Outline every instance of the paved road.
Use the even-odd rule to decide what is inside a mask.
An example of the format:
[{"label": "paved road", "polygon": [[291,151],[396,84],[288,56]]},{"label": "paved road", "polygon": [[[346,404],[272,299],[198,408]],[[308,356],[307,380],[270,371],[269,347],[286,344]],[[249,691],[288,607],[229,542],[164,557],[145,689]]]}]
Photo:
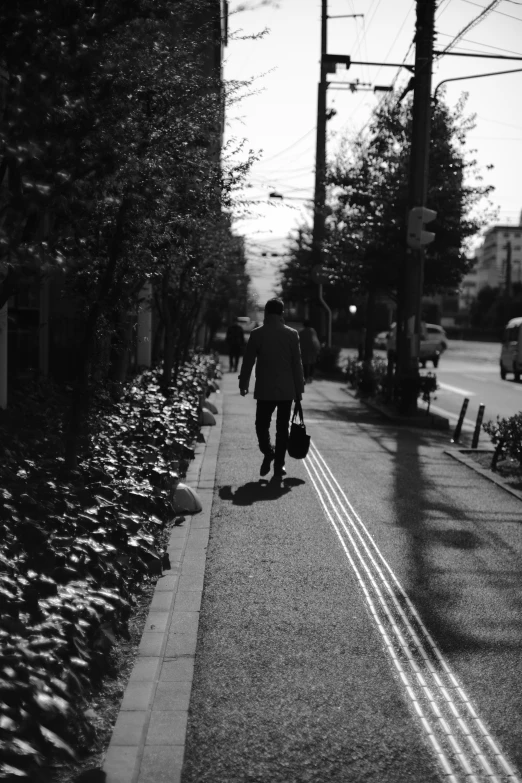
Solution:
[{"label": "paved road", "polygon": [[452,341],[451,347],[442,357],[437,373],[440,388],[438,392],[436,405],[458,415],[464,397],[469,397],[468,417],[475,421],[480,403],[485,405],[485,420],[495,420],[497,416],[504,417],[516,414],[522,409],[522,384],[514,382],[511,375],[507,380],[501,380],[499,370],[500,346],[494,343],[475,343]]},{"label": "paved road", "polygon": [[522,767],[519,727],[522,714],[522,620],[522,509],[520,502],[445,454],[446,436],[395,428],[348,397],[338,384],[319,382],[309,386],[303,403],[314,445],[306,462],[289,461],[289,475],[280,486],[258,479],[259,455],[253,447],[253,401],[239,398],[232,376],[224,376],[224,425],[219,457],[182,783],[233,783],[241,781],[375,782],[416,781],[519,781],[511,765]]},{"label": "paved road", "polygon": [[[449,349],[444,353],[436,370],[429,365],[427,371],[436,373],[439,386],[435,399],[432,404],[432,410],[450,419],[453,426],[458,419],[464,398],[469,398],[464,431],[469,437],[474,430],[480,404],[485,404],[484,421],[496,420],[497,416],[504,417],[514,415],[522,410],[522,383],[515,383],[510,375],[507,380],[501,381],[499,370],[500,345],[496,343],[485,343],[451,340]],[[483,432],[480,437],[480,443],[490,443]],[[375,354],[385,359],[385,352],[379,351]]]}]

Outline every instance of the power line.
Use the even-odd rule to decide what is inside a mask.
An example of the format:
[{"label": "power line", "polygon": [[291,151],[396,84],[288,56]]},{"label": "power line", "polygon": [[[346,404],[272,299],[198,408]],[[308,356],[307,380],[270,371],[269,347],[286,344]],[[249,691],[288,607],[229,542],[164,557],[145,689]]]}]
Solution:
[{"label": "power line", "polygon": [[522,126],[516,125],[510,124],[512,123],[507,123],[500,121],[487,118],[477,114],[477,118],[483,121],[498,124],[517,129],[522,130]]},{"label": "power line", "polygon": [[[306,171],[310,167],[307,165],[305,166],[301,166],[297,168],[286,168],[282,166],[272,169],[276,173],[293,174],[302,172]],[[266,176],[270,177],[271,167],[269,167],[268,170],[258,171],[254,168],[253,174],[256,176]]]},{"label": "power line", "polygon": [[438,21],[442,15],[448,8],[452,0],[444,0],[446,1],[446,3],[445,7],[440,9],[439,12],[436,17],[436,21]]},{"label": "power line", "polygon": [[[368,28],[364,23],[364,19],[361,26],[361,30],[358,30],[354,44],[352,48],[354,55],[358,52],[364,39],[367,34]],[[373,0],[367,13],[369,17],[375,4],[376,0]],[[360,42],[359,40],[361,37],[361,31],[362,33],[362,38]],[[372,19],[373,21],[373,16],[376,14],[373,14]],[[378,5],[381,1],[379,0]],[[356,23],[358,27],[358,23],[356,22]]]},{"label": "power line", "polygon": [[[486,48],[513,54],[518,56],[522,56],[522,53],[510,50],[481,42],[472,41],[472,39],[462,38],[463,41],[476,45],[485,47]],[[440,32],[436,33],[445,37],[452,37],[448,34]],[[464,51],[473,51],[464,47],[458,47]]]},{"label": "power line", "polygon": [[[522,22],[522,18],[514,16],[513,15],[507,14],[501,11],[494,10],[493,13],[504,16]],[[461,1],[475,6],[480,8],[484,8],[484,7],[477,3],[473,2],[473,0],[463,0]]]},{"label": "power line", "polygon": [[268,158],[263,161],[267,162],[283,154],[294,147],[298,144],[310,134],[316,130],[316,126],[311,127],[304,135],[290,145],[279,152]]},{"label": "power line", "polygon": [[470,30],[474,27],[488,15],[489,15],[500,2],[502,0],[493,0],[483,11],[463,28],[448,44],[442,51],[439,56],[443,55],[455,46],[458,41]]},{"label": "power line", "polygon": [[[415,2],[412,2],[400,27],[387,53],[384,58],[383,62],[386,63],[389,56],[410,15],[411,12],[415,5]],[[380,67],[374,77],[374,81],[376,81],[379,74],[382,69]],[[407,57],[409,50],[406,56]]]},{"label": "power line", "polygon": [[[296,155],[292,155],[281,163],[273,163],[264,170],[271,171],[280,171],[282,166],[283,167],[297,163],[305,156],[309,154],[314,148],[314,144],[308,146]],[[254,163],[254,167],[264,166],[265,162],[263,159]]]},{"label": "power line", "polygon": [[[401,67],[399,67],[392,81],[391,87],[394,87],[402,71],[402,67],[406,62],[407,59],[414,44],[414,40],[412,40],[401,63]],[[386,101],[389,100],[389,94],[384,94],[378,103],[374,113],[379,110]],[[368,126],[372,119],[371,115],[358,132],[356,136],[361,136]],[[366,99],[364,97],[363,99],[356,108],[353,113],[354,114],[358,111]],[[404,26],[411,9],[411,7],[405,18],[399,31],[400,32]],[[388,57],[391,51],[390,49],[385,57]]]}]

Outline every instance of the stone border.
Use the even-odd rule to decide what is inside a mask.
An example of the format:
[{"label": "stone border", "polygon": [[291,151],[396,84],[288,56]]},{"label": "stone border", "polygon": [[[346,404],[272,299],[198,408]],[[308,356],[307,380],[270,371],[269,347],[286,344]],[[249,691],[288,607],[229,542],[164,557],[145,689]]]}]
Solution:
[{"label": "stone border", "polygon": [[[470,468],[520,500],[522,500],[522,492],[511,487],[500,477],[489,469],[483,468],[474,460],[466,455],[471,449],[461,450],[446,449],[442,452],[446,454]],[[494,451],[487,451],[493,455]],[[484,453],[484,450],[476,450]]]},{"label": "stone border", "polygon": [[196,443],[195,454],[184,481],[197,491],[204,510],[197,515],[185,517],[185,523],[172,529],[167,551],[172,565],[157,581],[135,662],[123,698],[103,765],[107,783],[179,783],[181,776],[201,603],[218,451],[220,442],[223,416],[221,395],[213,394],[212,400],[218,409],[215,426],[201,427],[204,441]]}]

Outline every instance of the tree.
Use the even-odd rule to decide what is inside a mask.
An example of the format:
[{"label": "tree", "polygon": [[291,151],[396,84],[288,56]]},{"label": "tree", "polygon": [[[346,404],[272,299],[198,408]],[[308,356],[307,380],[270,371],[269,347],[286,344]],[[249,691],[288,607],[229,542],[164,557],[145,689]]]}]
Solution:
[{"label": "tree", "polygon": [[[371,321],[376,294],[382,292],[395,299],[399,280],[399,273],[406,249],[406,228],[411,126],[411,100],[401,104],[394,94],[375,110],[367,135],[344,140],[329,168],[328,182],[330,215],[327,219],[327,232],[323,255],[325,269],[333,284],[346,286],[352,295],[367,296],[367,347],[371,351],[372,339]],[[429,226],[436,236],[434,243],[427,248],[425,269],[424,292],[430,294],[456,288],[471,265],[466,252],[468,240],[477,233],[487,218],[487,211],[478,212],[479,203],[488,196],[493,188],[482,183],[476,162],[466,149],[466,135],[473,127],[473,118],[464,116],[465,96],[452,110],[440,98],[433,106],[428,199],[427,205],[438,212],[437,220]],[[294,249],[288,267],[294,280],[297,276],[297,269],[306,267]]]},{"label": "tree", "polygon": [[163,325],[166,387],[190,346],[205,296],[227,262],[222,217],[232,191],[249,166],[251,157],[238,164],[221,154],[223,88],[216,55],[219,48],[220,4],[214,0],[117,0],[111,3],[87,0],[52,1],[43,14],[37,0],[20,0],[0,9],[0,23],[7,34],[3,51],[5,71],[8,75],[5,120],[0,129],[0,181],[8,181],[0,195],[0,258],[12,262],[4,295],[12,291],[18,277],[27,273],[63,275],[68,295],[74,299],[83,324],[83,336],[77,348],[77,375],[67,433],[67,463],[74,467],[91,397],[110,372],[110,356],[120,359],[129,334],[129,314],[136,306],[144,282],[152,281]]},{"label": "tree", "polygon": [[[328,247],[333,273],[351,280],[353,286],[365,291],[376,287],[394,295],[398,284],[398,274],[405,251],[405,236],[408,200],[409,141],[411,132],[411,101],[402,104],[392,97],[375,111],[368,138],[359,137],[350,145],[345,141],[330,170],[330,182],[332,189],[332,217],[329,222]],[[487,216],[477,213],[476,207],[493,189],[482,184],[475,160],[466,154],[466,134],[474,127],[472,119],[464,116],[465,97],[452,110],[439,99],[433,106],[428,198],[427,205],[438,213],[436,221],[429,226],[435,233],[435,241],[427,247],[424,290],[427,295],[456,288],[471,265],[466,252],[468,240],[478,232]]]}]

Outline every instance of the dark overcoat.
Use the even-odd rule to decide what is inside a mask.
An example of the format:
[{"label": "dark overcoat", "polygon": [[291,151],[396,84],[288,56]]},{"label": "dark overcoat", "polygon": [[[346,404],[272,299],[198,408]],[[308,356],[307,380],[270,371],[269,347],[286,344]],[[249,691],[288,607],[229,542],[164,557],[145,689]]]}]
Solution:
[{"label": "dark overcoat", "polygon": [[252,370],[256,363],[254,397],[258,400],[293,400],[304,393],[304,380],[298,335],[297,331],[285,325],[282,317],[272,314],[265,316],[264,324],[251,332],[245,353],[239,377],[239,389],[248,389]]}]

